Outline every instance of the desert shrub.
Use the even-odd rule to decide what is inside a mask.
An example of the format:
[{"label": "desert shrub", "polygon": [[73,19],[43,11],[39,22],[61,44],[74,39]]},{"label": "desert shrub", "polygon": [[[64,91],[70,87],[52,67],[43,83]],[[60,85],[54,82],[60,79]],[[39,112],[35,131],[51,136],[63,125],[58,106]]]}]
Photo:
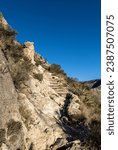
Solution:
[{"label": "desert shrub", "polygon": [[11,36],[15,37],[17,34],[18,33],[14,30],[9,31],[8,29],[0,29],[1,33],[5,35],[7,37]]},{"label": "desert shrub", "polygon": [[35,53],[34,58],[34,59],[36,63],[35,65],[37,66],[42,65],[42,60],[43,60],[42,56],[38,55],[40,54]]},{"label": "desert shrub", "polygon": [[18,85],[20,82],[25,81],[29,79],[29,75],[25,72],[18,72],[16,76],[14,77],[14,81],[15,85]]},{"label": "desert shrub", "polygon": [[57,75],[61,75],[66,76],[66,74],[63,69],[62,69],[60,65],[56,64],[51,64],[48,70],[53,73]]},{"label": "desert shrub", "polygon": [[34,78],[39,80],[40,81],[44,80],[43,79],[43,74],[38,73],[33,75]]},{"label": "desert shrub", "polygon": [[0,26],[0,35],[1,37],[4,36],[4,38],[6,41],[11,39],[15,39],[15,38],[17,34],[17,32],[15,30],[11,29],[11,30],[3,28],[1,24]]},{"label": "desert shrub", "polygon": [[[0,23],[0,34],[3,34],[5,36],[16,36],[17,34],[18,33],[14,30],[8,25],[8,28],[3,26],[3,24],[1,24],[1,22]],[[3,16],[1,12],[0,15],[0,21],[2,20]]]},{"label": "desert shrub", "polygon": [[3,17],[1,13],[0,16],[0,45],[2,50],[8,45],[12,45],[12,42],[15,38],[17,34],[18,33],[9,26],[10,25],[6,26],[1,23],[1,21]]},{"label": "desert shrub", "polygon": [[23,48],[22,44],[16,44],[16,46],[13,42],[13,40],[10,41],[10,39],[5,45],[5,49],[4,47],[3,52],[7,60],[9,61],[9,56],[11,61],[11,59],[15,62],[13,63],[17,63],[20,59],[21,60],[23,56],[22,57],[22,52]]},{"label": "desert shrub", "polygon": [[18,67],[18,68],[15,73],[15,77],[14,74],[13,70],[12,69],[12,74],[14,81],[15,86],[18,88],[19,88],[20,83],[24,81],[27,81],[29,79],[29,75],[33,73],[32,72],[34,65],[29,61],[25,62],[24,60]]},{"label": "desert shrub", "polygon": [[67,81],[69,91],[79,96],[84,94],[85,91],[89,91],[88,85],[87,87],[85,84],[79,83],[78,79],[74,78],[67,77],[69,78],[66,79]]},{"label": "desert shrub", "polygon": [[90,149],[95,150],[101,150],[101,123],[98,121],[94,121],[96,120],[92,121],[89,125],[89,127],[90,131],[88,136],[86,140],[82,145],[82,149],[88,150],[92,150]]},{"label": "desert shrub", "polygon": [[84,145],[84,148],[82,149],[95,149],[100,150],[101,142],[100,144],[101,138],[101,116],[100,118],[101,114],[101,106],[100,101],[98,96],[93,94],[93,91],[90,90],[83,94],[85,95],[80,97],[81,101],[80,109],[82,114],[86,119],[85,123],[86,123],[90,131]]},{"label": "desert shrub", "polygon": [[88,94],[85,94],[85,96],[83,100],[83,103],[88,107],[92,107],[95,103],[95,98],[93,94],[92,96],[89,92]]},{"label": "desert shrub", "polygon": [[93,95],[92,91],[87,92],[89,93],[84,94],[84,97],[83,95],[81,96],[80,97],[81,100],[80,109],[82,113],[87,119],[87,121],[85,122],[89,123],[93,120],[95,120],[100,121],[101,107],[101,106],[100,102],[99,97],[98,97],[94,95]]},{"label": "desert shrub", "polygon": [[22,128],[22,123],[18,121],[14,121],[12,118],[8,123],[7,125],[8,131],[7,129],[7,134],[8,136],[12,134],[19,134]]},{"label": "desert shrub", "polygon": [[11,55],[14,59],[16,63],[19,59],[23,58],[22,57],[23,44],[22,46],[22,44],[20,44],[16,45],[10,46],[9,50],[11,51]]}]

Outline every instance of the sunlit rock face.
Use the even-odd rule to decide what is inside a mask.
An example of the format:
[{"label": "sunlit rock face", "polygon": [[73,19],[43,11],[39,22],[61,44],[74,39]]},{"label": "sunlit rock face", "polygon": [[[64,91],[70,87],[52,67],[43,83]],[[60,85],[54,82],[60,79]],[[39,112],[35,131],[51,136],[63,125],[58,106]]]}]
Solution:
[{"label": "sunlit rock face", "polygon": [[9,27],[8,23],[7,22],[1,14],[0,18],[0,22],[1,28],[6,29],[10,28]]},{"label": "sunlit rock face", "polygon": [[25,42],[24,45],[25,48],[23,48],[23,53],[25,58],[29,60],[34,64],[34,52],[35,54],[34,47],[34,43],[32,42]]}]

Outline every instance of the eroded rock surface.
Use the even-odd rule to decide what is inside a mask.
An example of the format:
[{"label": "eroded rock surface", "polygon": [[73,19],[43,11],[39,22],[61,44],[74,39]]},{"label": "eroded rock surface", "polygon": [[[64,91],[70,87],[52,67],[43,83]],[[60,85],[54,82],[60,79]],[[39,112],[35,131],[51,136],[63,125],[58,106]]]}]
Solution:
[{"label": "eroded rock surface", "polygon": [[2,51],[0,50],[0,87],[0,144],[2,148],[0,149],[7,149],[14,150],[19,148],[21,149],[25,149],[24,131],[22,131],[26,128],[23,128],[23,126],[21,116],[19,112],[19,106],[17,96],[18,96],[15,88],[10,74],[7,66],[7,62]]}]

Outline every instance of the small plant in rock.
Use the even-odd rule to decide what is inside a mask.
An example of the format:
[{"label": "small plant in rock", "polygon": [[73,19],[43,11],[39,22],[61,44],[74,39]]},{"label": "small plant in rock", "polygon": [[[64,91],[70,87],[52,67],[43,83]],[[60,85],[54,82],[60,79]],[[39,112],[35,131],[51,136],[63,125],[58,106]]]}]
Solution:
[{"label": "small plant in rock", "polygon": [[78,82],[78,81],[73,78],[68,77],[67,80],[68,87],[69,91],[73,93],[73,94],[77,94],[78,96],[82,93],[80,93],[81,91],[80,90],[80,86]]},{"label": "small plant in rock", "polygon": [[15,86],[18,88],[21,82],[26,81],[29,79],[29,75],[32,74],[33,68],[34,67],[32,63],[29,61],[25,62],[24,60],[20,65],[19,68],[18,68],[16,73],[14,74],[17,74],[13,77]]},{"label": "small plant in rock", "polygon": [[9,26],[7,26],[3,24],[2,25],[2,21],[4,18],[1,12],[0,15],[0,33],[3,33],[4,35],[5,37],[5,35],[8,36],[16,36],[17,34],[17,32],[10,27],[12,26],[7,25]]},{"label": "small plant in rock", "polygon": [[43,80],[43,74],[38,73],[33,75],[35,79],[39,79],[37,80],[41,81]]},{"label": "small plant in rock", "polygon": [[[16,44],[18,45],[13,45],[9,46],[9,50],[11,53],[12,58],[13,57],[15,62],[18,62],[21,58],[22,60],[22,53],[23,45],[21,44]],[[12,43],[11,42],[11,44],[12,44]]]},{"label": "small plant in rock", "polygon": [[47,63],[47,60],[45,59],[40,55],[36,53],[35,52],[34,58],[36,67],[37,66],[42,65],[40,66],[45,66],[45,63]]},{"label": "small plant in rock", "polygon": [[12,118],[8,123],[7,128],[8,128],[7,133],[8,137],[10,135],[19,134],[21,132],[22,128],[22,123],[18,121],[14,121]]}]

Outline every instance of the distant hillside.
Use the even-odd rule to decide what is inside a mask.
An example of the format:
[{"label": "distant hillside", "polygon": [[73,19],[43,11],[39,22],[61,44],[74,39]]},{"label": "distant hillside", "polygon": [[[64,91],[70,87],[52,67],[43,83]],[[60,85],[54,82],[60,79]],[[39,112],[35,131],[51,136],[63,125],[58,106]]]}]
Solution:
[{"label": "distant hillside", "polygon": [[86,85],[90,88],[92,89],[96,88],[100,89],[101,87],[101,79],[94,79],[96,80],[92,80],[80,82]]}]

